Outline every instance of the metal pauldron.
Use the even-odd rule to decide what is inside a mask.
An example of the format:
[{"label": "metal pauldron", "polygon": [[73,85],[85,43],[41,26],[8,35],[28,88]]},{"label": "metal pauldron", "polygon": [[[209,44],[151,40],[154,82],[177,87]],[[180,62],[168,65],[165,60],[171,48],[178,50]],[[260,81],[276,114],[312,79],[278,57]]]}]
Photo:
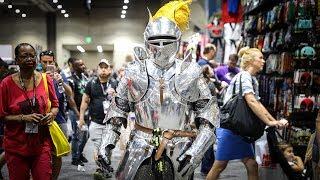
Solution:
[{"label": "metal pauldron", "polygon": [[145,62],[141,63],[135,61],[131,63],[130,63],[126,69],[125,71],[125,75],[123,79],[124,79],[122,83],[123,86],[117,88],[117,92],[121,92],[121,94],[120,98],[127,100],[131,102],[138,102],[145,94],[148,88],[148,76],[147,74]]},{"label": "metal pauldron", "polygon": [[[199,85],[200,76],[201,72],[201,67],[196,63],[187,63],[189,64],[186,69],[182,70],[181,66],[185,63],[177,62],[176,74],[175,75],[175,80],[174,80],[176,92],[184,99],[190,102],[194,102],[200,99],[201,91],[202,90],[207,90],[205,89],[200,89],[198,85]],[[208,97],[205,98],[210,98],[210,93]]]}]

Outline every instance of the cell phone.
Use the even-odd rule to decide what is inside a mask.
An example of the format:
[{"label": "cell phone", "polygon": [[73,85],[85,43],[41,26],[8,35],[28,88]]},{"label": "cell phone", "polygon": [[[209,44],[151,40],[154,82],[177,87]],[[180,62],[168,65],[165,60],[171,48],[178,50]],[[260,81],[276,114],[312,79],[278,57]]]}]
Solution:
[{"label": "cell phone", "polygon": [[46,68],[46,72],[49,72],[54,73],[55,71],[55,65],[47,65]]}]

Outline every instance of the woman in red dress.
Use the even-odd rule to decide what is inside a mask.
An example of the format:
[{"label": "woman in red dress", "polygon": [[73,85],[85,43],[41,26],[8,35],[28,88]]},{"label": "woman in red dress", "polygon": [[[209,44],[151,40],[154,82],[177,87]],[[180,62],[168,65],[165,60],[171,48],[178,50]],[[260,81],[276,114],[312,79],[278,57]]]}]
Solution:
[{"label": "woman in red dress", "polygon": [[4,149],[8,168],[10,180],[29,180],[31,172],[33,180],[48,180],[52,179],[51,157],[51,140],[48,125],[51,123],[58,111],[58,101],[56,97],[51,77],[47,77],[48,79],[49,98],[52,103],[51,111],[47,114],[46,110],[48,103],[48,97],[45,91],[44,84],[41,73],[35,71],[36,63],[36,54],[35,50],[30,44],[22,43],[15,48],[15,52],[16,62],[20,68],[19,72],[5,78],[0,85],[0,118],[5,121]]}]

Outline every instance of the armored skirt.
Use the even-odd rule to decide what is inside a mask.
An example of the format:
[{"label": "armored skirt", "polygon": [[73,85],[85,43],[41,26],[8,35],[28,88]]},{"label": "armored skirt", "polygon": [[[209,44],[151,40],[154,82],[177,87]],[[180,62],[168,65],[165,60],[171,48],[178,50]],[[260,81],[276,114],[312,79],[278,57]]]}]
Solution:
[{"label": "armored skirt", "polygon": [[242,137],[233,133],[233,132],[227,129],[219,128],[216,130],[217,136],[217,151],[215,155],[216,160],[223,161],[239,159],[242,159],[248,157],[254,157],[254,152],[253,145],[244,141]]}]

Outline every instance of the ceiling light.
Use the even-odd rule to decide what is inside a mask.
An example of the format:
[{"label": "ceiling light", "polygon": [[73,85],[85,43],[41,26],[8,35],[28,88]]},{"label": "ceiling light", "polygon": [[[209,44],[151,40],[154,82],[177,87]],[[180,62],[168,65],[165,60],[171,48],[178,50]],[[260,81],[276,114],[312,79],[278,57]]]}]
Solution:
[{"label": "ceiling light", "polygon": [[84,53],[85,51],[83,47],[78,45],[77,48],[80,52]]},{"label": "ceiling light", "polygon": [[62,9],[62,5],[58,5],[57,7],[58,9]]},{"label": "ceiling light", "polygon": [[0,3],[4,3],[4,0],[0,0]]},{"label": "ceiling light", "polygon": [[122,10],[121,12],[122,14],[126,14],[126,10]]},{"label": "ceiling light", "polygon": [[98,45],[97,48],[98,52],[102,53],[103,51],[103,50],[101,45]]},{"label": "ceiling light", "polygon": [[58,3],[58,0],[53,0],[53,3]]},{"label": "ceiling light", "polygon": [[69,14],[64,14],[64,17],[68,18],[69,16]]},{"label": "ceiling light", "polygon": [[16,9],[15,11],[18,15],[20,13],[20,9]]},{"label": "ceiling light", "polygon": [[129,0],[124,0],[125,5],[126,4],[129,3]]},{"label": "ceiling light", "polygon": [[66,13],[66,10],[61,10],[62,15],[63,14]]},{"label": "ceiling light", "polygon": [[11,9],[13,7],[12,4],[8,4],[8,8]]},{"label": "ceiling light", "polygon": [[121,16],[122,20],[123,19],[126,17],[123,13]]},{"label": "ceiling light", "polygon": [[24,13],[21,15],[24,19],[26,16],[26,14]]},{"label": "ceiling light", "polygon": [[129,6],[125,5],[124,4],[123,9],[127,10],[125,9],[128,9],[128,7]]}]

